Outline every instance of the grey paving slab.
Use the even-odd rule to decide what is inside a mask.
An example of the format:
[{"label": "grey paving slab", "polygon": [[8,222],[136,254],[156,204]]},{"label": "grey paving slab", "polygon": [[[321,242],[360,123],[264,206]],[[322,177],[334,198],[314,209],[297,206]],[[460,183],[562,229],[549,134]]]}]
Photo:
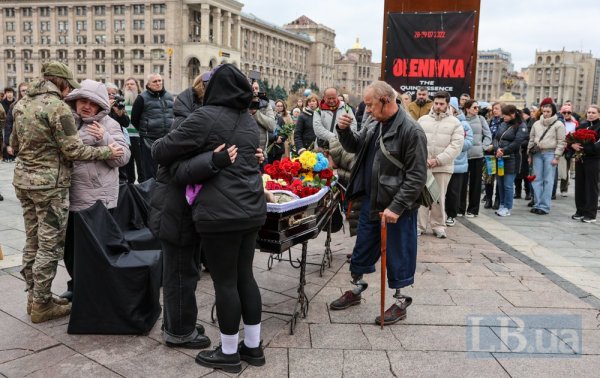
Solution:
[{"label": "grey paving slab", "polygon": [[427,352],[405,351],[387,351],[393,372],[397,377],[470,377],[476,378],[485,377],[509,377],[500,364],[488,353],[489,358],[474,358],[463,352]]},{"label": "grey paving slab", "polygon": [[0,311],[0,364],[28,354],[31,354],[43,349],[47,349],[60,343],[59,341],[20,321],[4,312]]},{"label": "grey paving slab", "polygon": [[529,355],[516,356],[513,354],[508,354],[494,353],[493,355],[507,372],[513,377],[530,377],[534,376],[543,377],[557,377],[566,376],[589,377],[597,377],[600,370],[600,356],[585,356],[565,357],[557,358],[556,355],[538,355],[533,357]]},{"label": "grey paving slab", "polygon": [[103,378],[116,377],[120,377],[120,375],[95,362],[90,359],[80,355],[75,355],[67,359],[64,359],[53,365],[36,371],[26,376],[29,377],[41,378],[54,377],[79,377],[83,378],[92,377],[99,377]]},{"label": "grey paving slab", "polygon": [[309,328],[309,324],[300,322],[297,325],[295,329],[294,335],[290,335],[289,329],[285,328],[280,330],[278,334],[274,336],[274,337],[269,344],[269,347],[276,348],[298,348],[309,349],[312,347],[311,342],[311,333]]},{"label": "grey paving slab", "polygon": [[310,324],[310,331],[311,343],[313,348],[322,349],[371,349],[371,346],[367,338],[363,333],[360,325],[356,324]]},{"label": "grey paving slab", "polygon": [[57,345],[48,349],[44,349],[36,353],[26,355],[26,356],[0,364],[0,374],[9,377],[25,376],[36,372],[42,370],[50,368],[64,361],[72,358],[78,354],[76,352],[62,345]]},{"label": "grey paving slab", "polygon": [[385,351],[367,351],[345,350],[344,353],[343,376],[345,378],[350,378],[354,377],[358,378],[371,377],[390,377],[392,373],[388,357]]},{"label": "grey paving slab", "polygon": [[599,310],[595,309],[572,309],[554,308],[508,307],[510,308],[501,307],[502,312],[511,318],[516,320],[523,316],[527,316],[527,326],[533,328],[563,328],[562,322],[555,317],[558,316],[575,316],[581,319],[580,329],[593,330],[600,328]]},{"label": "grey paving slab", "polygon": [[[554,333],[547,330],[548,329],[534,328],[490,327],[493,332],[502,342],[502,349],[505,345],[509,350],[501,350],[508,352],[534,354],[554,354],[558,358],[566,357],[580,353],[578,341],[579,337],[577,334],[577,345],[573,345],[565,336],[569,334],[563,330]],[[543,340],[543,344],[539,348],[531,344],[533,340]],[[561,337],[565,338],[564,342]],[[575,334],[578,332],[573,330]]]},{"label": "grey paving slab", "polygon": [[392,331],[392,327],[385,327],[382,329],[378,326],[374,324],[370,325],[361,325],[362,332],[366,337],[370,345],[372,350],[402,350],[404,349],[399,339],[395,335]]},{"label": "grey paving slab", "polygon": [[499,306],[511,306],[513,305],[494,290],[462,290],[450,289],[446,291],[455,305],[462,306],[467,306],[474,303],[480,306],[490,307]]},{"label": "grey paving slab", "polygon": [[[246,367],[240,376],[246,378],[276,378],[288,376],[288,349],[282,348],[273,348],[269,347],[264,350],[266,362],[266,365],[261,367],[249,366]],[[244,362],[243,365],[247,365]]]},{"label": "grey paving slab", "polygon": [[536,303],[537,306],[544,307],[571,308],[592,308],[592,306],[584,302],[583,302],[573,295],[564,291],[542,292],[525,292],[521,291],[499,290],[499,294],[516,307],[529,307],[532,303]]},{"label": "grey paving slab", "polygon": [[343,377],[344,351],[340,349],[336,350],[310,349],[312,350],[289,348],[289,378],[312,377]]},{"label": "grey paving slab", "polygon": [[468,333],[477,334],[480,339],[492,342],[497,342],[500,340],[489,327],[472,327],[476,330],[468,330],[468,327],[458,326],[441,326],[419,325],[399,325],[390,327],[394,335],[401,343],[403,348],[407,350],[434,351],[450,351],[463,352],[472,351],[472,347],[468,342]]}]

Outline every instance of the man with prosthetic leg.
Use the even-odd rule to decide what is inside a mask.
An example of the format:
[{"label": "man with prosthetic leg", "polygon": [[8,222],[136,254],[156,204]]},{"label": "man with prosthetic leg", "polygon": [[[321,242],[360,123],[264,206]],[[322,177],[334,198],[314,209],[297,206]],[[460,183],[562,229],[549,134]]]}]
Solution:
[{"label": "man with prosthetic leg", "polygon": [[[390,85],[382,81],[376,81],[365,89],[363,98],[373,126],[363,128],[357,133],[350,129],[351,120],[343,116],[337,121],[336,128],[341,144],[346,151],[358,154],[352,172],[347,191],[348,198],[364,198],[359,217],[356,243],[351,257],[350,270],[354,289],[347,291],[329,305],[332,310],[342,310],[361,303],[361,294],[368,286],[362,275],[375,272],[375,265],[380,258],[382,221],[387,223],[387,270],[388,286],[395,291],[396,302],[384,313],[384,324],[392,324],[406,317],[406,309],[413,300],[401,294],[400,289],[414,283],[417,249],[417,201],[426,182],[427,172],[427,144],[425,132],[396,102],[396,93]],[[388,156],[399,161],[402,168],[398,167]],[[378,315],[375,322],[381,321]]]}]

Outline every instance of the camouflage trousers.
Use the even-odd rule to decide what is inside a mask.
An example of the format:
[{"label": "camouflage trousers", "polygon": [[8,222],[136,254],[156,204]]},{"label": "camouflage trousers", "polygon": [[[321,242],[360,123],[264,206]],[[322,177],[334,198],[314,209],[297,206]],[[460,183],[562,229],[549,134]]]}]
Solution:
[{"label": "camouflage trousers", "polygon": [[23,213],[26,242],[23,252],[23,263],[21,273],[26,283],[26,291],[33,291],[34,302],[45,303],[52,298],[51,290],[52,282],[55,276],[58,262],[63,258],[69,203],[68,188],[61,188],[38,190],[27,190],[15,188],[17,198],[20,200]]}]

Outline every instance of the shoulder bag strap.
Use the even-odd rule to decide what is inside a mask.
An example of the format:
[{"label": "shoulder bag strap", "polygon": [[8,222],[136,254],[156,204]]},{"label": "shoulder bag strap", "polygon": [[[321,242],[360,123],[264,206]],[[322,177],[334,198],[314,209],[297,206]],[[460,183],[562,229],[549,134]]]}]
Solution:
[{"label": "shoulder bag strap", "polygon": [[537,142],[537,143],[541,142],[541,141],[545,136],[547,133],[557,121],[556,119],[553,123],[548,126],[548,127],[543,133]]},{"label": "shoulder bag strap", "polygon": [[404,170],[404,164],[390,154],[388,150],[386,148],[383,142],[382,133],[382,126],[380,122],[379,125],[380,128],[379,133],[379,139],[380,149],[381,151],[387,159],[399,168],[399,169]]}]

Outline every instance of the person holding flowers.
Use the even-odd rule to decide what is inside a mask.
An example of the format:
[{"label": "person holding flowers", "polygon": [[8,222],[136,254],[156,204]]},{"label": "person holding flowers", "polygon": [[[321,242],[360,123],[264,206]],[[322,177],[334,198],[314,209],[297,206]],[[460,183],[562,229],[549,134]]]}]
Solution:
[{"label": "person holding flowers", "polygon": [[598,194],[598,178],[600,170],[600,107],[597,105],[590,105],[587,111],[587,120],[581,123],[579,129],[573,133],[567,135],[567,146],[574,151],[576,176],[575,177],[575,194],[576,212],[572,217],[572,219],[588,223],[596,222]]}]

